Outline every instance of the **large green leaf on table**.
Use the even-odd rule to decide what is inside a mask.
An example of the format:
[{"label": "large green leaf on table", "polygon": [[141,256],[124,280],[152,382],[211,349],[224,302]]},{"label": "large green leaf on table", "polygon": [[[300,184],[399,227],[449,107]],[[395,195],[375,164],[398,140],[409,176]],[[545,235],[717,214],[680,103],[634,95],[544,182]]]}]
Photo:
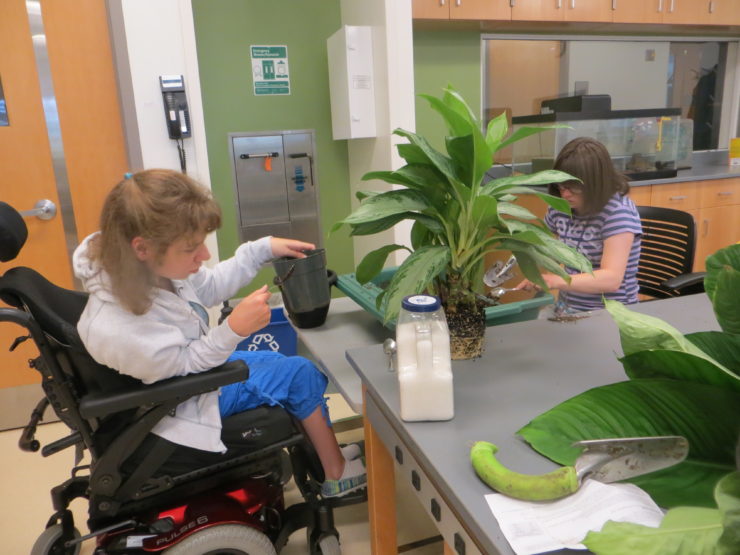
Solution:
[{"label": "large green leaf on table", "polygon": [[640,484],[661,506],[670,507],[682,504],[705,506],[712,503],[711,492],[718,479],[734,469],[734,446],[740,431],[740,393],[708,385],[668,379],[642,379],[617,383],[592,389],[563,402],[534,419],[517,432],[537,451],[561,464],[572,465],[580,451],[571,445],[575,440],[670,435],[682,435],[688,440],[690,447],[689,459],[677,466],[632,480]]},{"label": "large green leaf on table", "polygon": [[631,379],[650,378],[667,378],[714,385],[720,387],[732,389],[740,393],[740,376],[723,366],[705,357],[699,357],[685,352],[666,350],[647,350],[633,353],[620,359],[626,373]]},{"label": "large green leaf on table", "polygon": [[690,333],[685,336],[686,338],[705,353],[711,353],[712,358],[734,373],[736,376],[740,376],[740,335],[723,332],[712,331]]},{"label": "large green leaf on table", "polygon": [[740,334],[740,304],[737,293],[740,289],[740,243],[723,248],[706,258],[706,275],[704,281],[705,290],[712,302],[715,314],[723,331],[731,333]]},{"label": "large green leaf on table", "polygon": [[617,301],[605,300],[605,307],[616,323],[619,329],[622,349],[625,355],[644,350],[657,349],[673,350],[685,352],[701,357],[711,358],[693,344],[678,330],[666,322],[658,318],[633,311]]},{"label": "large green leaf on table", "polygon": [[723,477],[717,484],[714,495],[718,508],[679,507],[669,510],[658,528],[649,527],[635,524],[610,521],[598,532],[590,532],[582,543],[596,555],[656,555],[684,553],[691,554],[736,555],[740,549],[740,473],[734,472]]},{"label": "large green leaf on table", "polygon": [[719,510],[699,507],[678,507],[669,511],[663,519],[659,527],[655,528],[626,522],[608,521],[599,532],[589,532],[582,543],[595,555],[622,555],[715,554],[717,544],[722,533],[722,516]]},{"label": "large green leaf on table", "polygon": [[383,268],[389,254],[397,250],[405,249],[409,248],[402,245],[391,244],[369,252],[358,265],[356,269],[355,276],[357,280],[360,284],[364,284],[368,282],[379,274]]},{"label": "large green leaf on table", "polygon": [[404,296],[421,293],[432,281],[437,276],[443,272],[450,260],[450,252],[447,246],[427,246],[414,251],[401,265],[392,277],[383,297],[383,301],[385,305],[384,318],[385,322],[396,319]]},{"label": "large green leaf on table", "polygon": [[723,478],[717,485],[715,492],[715,498],[719,509],[723,515],[723,532],[718,544],[718,555],[736,555],[740,549],[740,471],[731,474]]}]

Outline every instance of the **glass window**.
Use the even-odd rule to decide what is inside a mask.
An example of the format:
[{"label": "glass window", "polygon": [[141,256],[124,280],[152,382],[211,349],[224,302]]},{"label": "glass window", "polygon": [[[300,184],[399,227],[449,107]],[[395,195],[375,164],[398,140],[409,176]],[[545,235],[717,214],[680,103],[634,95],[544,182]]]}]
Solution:
[{"label": "glass window", "polygon": [[610,94],[612,110],[667,108],[681,108],[682,117],[694,120],[693,150],[725,149],[728,137],[734,133],[736,125],[729,125],[730,102],[723,103],[726,82],[732,83],[727,62],[729,49],[737,48],[737,42],[692,40],[688,41],[626,38],[622,39],[585,37],[566,40],[549,37],[498,37],[489,35],[484,37],[485,74],[484,79],[484,114],[487,120],[505,110],[510,117],[539,114],[541,100],[585,94]]}]

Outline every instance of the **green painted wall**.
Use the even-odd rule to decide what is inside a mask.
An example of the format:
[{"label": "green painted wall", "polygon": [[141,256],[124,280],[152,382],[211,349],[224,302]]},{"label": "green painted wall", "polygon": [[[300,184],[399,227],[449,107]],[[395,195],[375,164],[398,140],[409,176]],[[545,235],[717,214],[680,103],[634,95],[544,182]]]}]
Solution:
[{"label": "green painted wall", "polygon": [[[479,114],[481,102],[481,61],[480,32],[470,31],[414,31],[414,60],[415,94],[426,94],[439,97],[446,86],[450,84],[459,91],[474,111]],[[431,109],[427,101],[417,96],[416,103],[416,132],[427,138],[438,149],[443,149],[446,128],[441,117]]]},{"label": "green painted wall", "polygon": [[[341,25],[339,0],[323,0],[320,6],[310,0],[192,0],[212,188],[223,210],[223,225],[217,236],[221,260],[230,257],[239,243],[236,224],[236,212],[228,140],[228,133],[297,129],[314,129],[316,133],[316,149],[321,221],[329,267],[342,274],[353,271],[353,248],[348,233],[337,232],[330,237],[325,237],[332,224],[346,216],[350,210],[347,143],[332,140],[326,41]],[[249,46],[255,44],[288,46],[291,94],[283,96],[254,96]],[[265,268],[249,288],[269,282],[275,273]]]}]

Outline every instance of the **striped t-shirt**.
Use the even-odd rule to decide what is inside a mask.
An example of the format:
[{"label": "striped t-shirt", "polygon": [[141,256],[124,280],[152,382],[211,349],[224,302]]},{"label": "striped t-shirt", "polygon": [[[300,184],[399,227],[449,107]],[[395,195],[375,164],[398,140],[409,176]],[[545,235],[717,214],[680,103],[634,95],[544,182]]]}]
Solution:
[{"label": "striped t-shirt", "polygon": [[[627,232],[635,234],[622,283],[617,291],[603,294],[604,298],[616,300],[625,304],[637,303],[638,284],[636,276],[640,251],[642,229],[639,215],[633,202],[629,197],[617,193],[607,203],[599,214],[591,216],[569,216],[550,207],[545,217],[545,223],[565,244],[576,249],[590,260],[595,271],[600,268],[605,239],[618,234]],[[603,308],[602,294],[590,294],[571,292],[560,292],[559,299],[565,303],[568,309],[575,311],[585,311]],[[577,270],[566,268],[568,274],[577,274]]]}]

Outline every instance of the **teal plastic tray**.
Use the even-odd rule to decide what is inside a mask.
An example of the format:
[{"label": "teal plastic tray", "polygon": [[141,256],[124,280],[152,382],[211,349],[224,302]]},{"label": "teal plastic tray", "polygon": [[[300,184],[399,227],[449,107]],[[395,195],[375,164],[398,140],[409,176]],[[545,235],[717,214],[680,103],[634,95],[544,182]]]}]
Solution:
[{"label": "teal plastic tray", "polygon": [[[363,285],[357,281],[354,273],[339,275],[335,286],[382,322],[383,316],[376,306],[376,298],[382,290],[381,285],[388,282],[396,270],[396,267],[383,270],[375,279]],[[487,307],[485,311],[486,315],[486,325],[491,326],[518,322],[536,319],[541,307],[553,303],[554,299],[551,294],[540,294],[530,299]],[[395,330],[396,320],[384,323],[387,328]]]}]

